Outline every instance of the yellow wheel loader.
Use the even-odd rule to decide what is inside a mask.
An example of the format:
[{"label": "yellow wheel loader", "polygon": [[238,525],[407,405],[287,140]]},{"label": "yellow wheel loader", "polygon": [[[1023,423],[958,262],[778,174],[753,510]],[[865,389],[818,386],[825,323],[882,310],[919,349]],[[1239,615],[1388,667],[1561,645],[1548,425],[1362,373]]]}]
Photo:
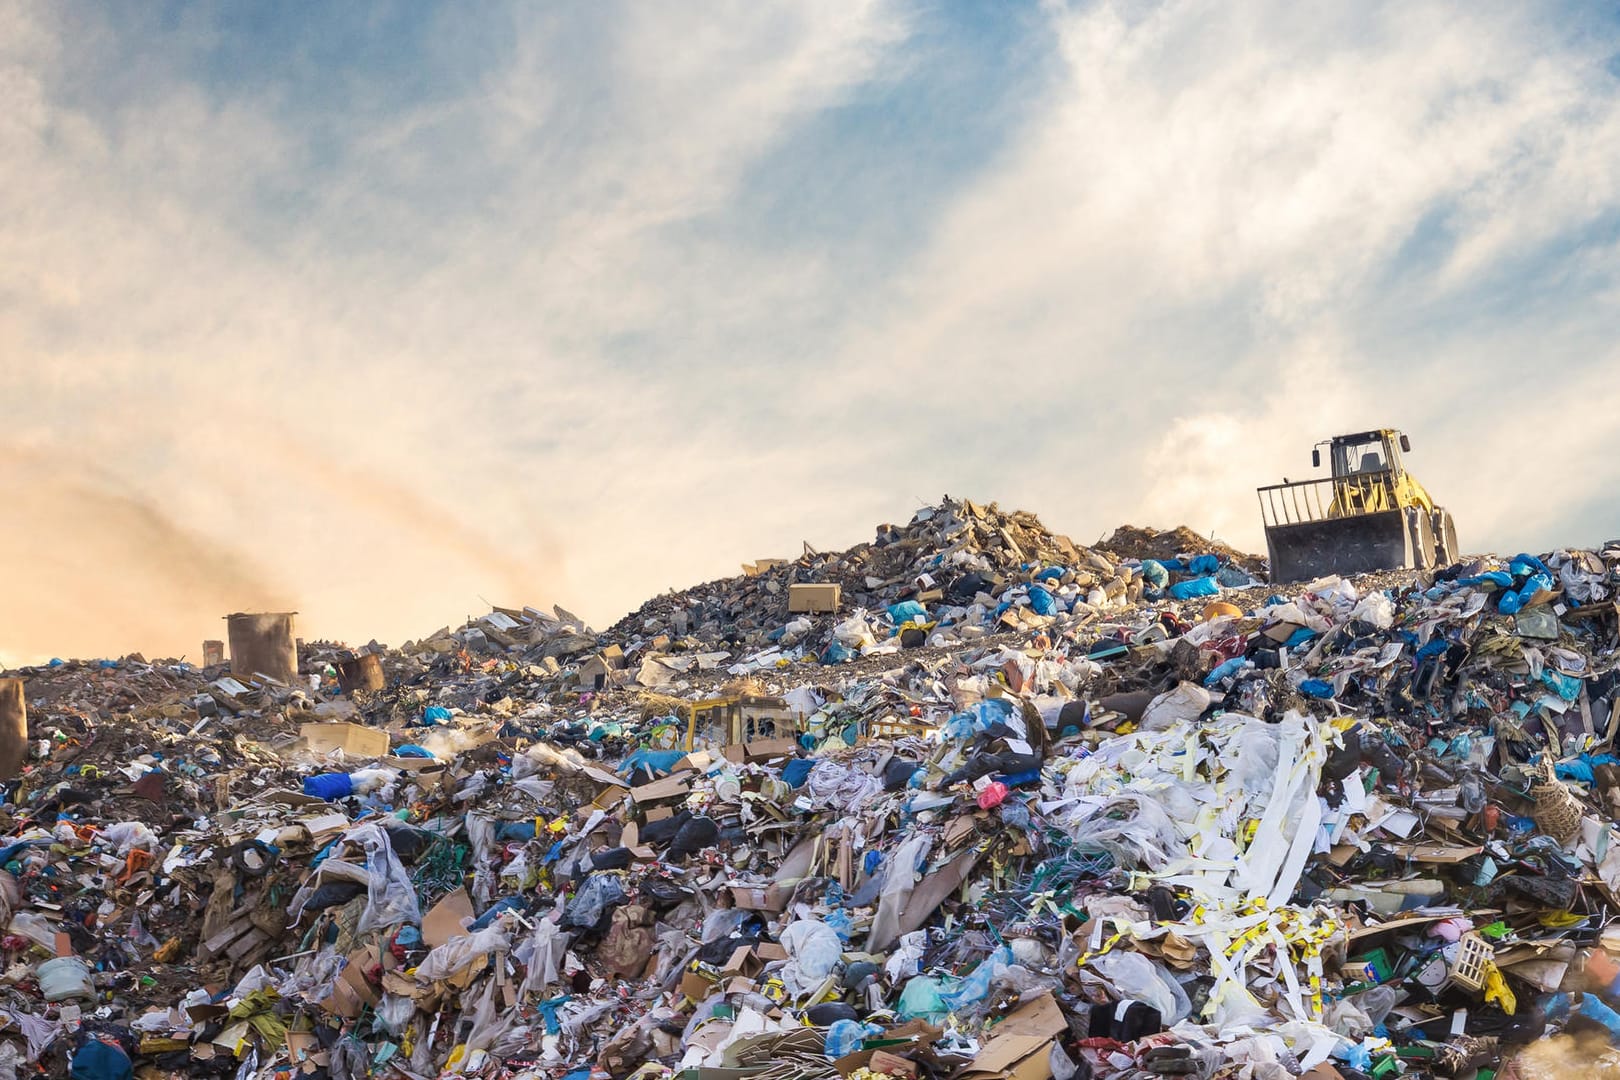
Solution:
[{"label": "yellow wheel loader", "polygon": [[1422,485],[1404,468],[1402,454],[1411,451],[1408,437],[1390,428],[1337,436],[1316,445],[1312,452],[1312,466],[1320,469],[1322,447],[1328,448],[1332,476],[1258,488],[1273,582],[1302,581],[1329,574],[1349,574],[1384,569],[1442,567],[1457,560],[1457,540],[1450,513],[1436,505]]}]

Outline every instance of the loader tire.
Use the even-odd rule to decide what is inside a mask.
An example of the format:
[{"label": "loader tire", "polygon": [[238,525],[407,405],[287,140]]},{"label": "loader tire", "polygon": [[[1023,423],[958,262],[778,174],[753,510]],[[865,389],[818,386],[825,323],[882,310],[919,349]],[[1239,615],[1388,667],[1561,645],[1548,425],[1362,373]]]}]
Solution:
[{"label": "loader tire", "polygon": [[1434,512],[1434,524],[1433,529],[1435,536],[1437,561],[1436,566],[1441,568],[1451,566],[1457,561],[1458,555],[1457,540],[1453,520],[1448,511],[1442,508],[1437,508]]},{"label": "loader tire", "polygon": [[1431,569],[1435,566],[1436,543],[1430,516],[1414,509],[1408,509],[1408,518],[1411,535],[1412,566],[1417,569]]}]

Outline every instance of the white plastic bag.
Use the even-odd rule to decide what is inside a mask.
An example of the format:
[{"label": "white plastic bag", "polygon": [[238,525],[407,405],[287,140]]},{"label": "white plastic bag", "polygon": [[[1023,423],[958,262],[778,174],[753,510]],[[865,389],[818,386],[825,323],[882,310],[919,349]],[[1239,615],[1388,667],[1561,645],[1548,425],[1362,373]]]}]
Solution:
[{"label": "white plastic bag", "polygon": [[503,916],[482,930],[458,936],[431,950],[418,967],[415,975],[419,982],[434,982],[448,977],[462,970],[482,956],[497,951],[509,951],[511,943],[507,917]]},{"label": "white plastic bag", "polygon": [[779,940],[782,947],[791,956],[781,973],[783,983],[797,996],[812,992],[830,975],[842,957],[842,944],[835,931],[824,923],[807,919],[793,923],[782,933]]},{"label": "white plastic bag", "polygon": [[1175,688],[1159,695],[1150,702],[1144,711],[1141,724],[1143,731],[1165,731],[1195,722],[1211,702],[1209,691],[1192,682],[1182,682]]},{"label": "white plastic bag", "polygon": [[1190,1015],[1191,1003],[1184,989],[1168,972],[1142,954],[1117,950],[1091,959],[1086,966],[1108,981],[1121,999],[1140,1000],[1158,1010],[1166,1026],[1172,1026]]},{"label": "white plastic bag", "polygon": [[394,853],[387,832],[374,821],[353,827],[344,837],[345,842],[359,845],[365,852],[368,877],[368,899],[358,925],[359,933],[406,923],[419,926],[421,917],[414,886],[400,861]]}]

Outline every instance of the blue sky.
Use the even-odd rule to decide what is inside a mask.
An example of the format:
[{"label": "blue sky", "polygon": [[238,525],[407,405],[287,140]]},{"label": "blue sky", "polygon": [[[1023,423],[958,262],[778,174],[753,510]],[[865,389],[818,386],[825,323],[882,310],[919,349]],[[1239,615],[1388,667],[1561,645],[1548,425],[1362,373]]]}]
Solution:
[{"label": "blue sky", "polygon": [[347,4],[0,5],[0,478],[15,503],[0,551],[13,585],[0,655],[195,651],[230,609],[295,606],[308,634],[398,642],[497,603],[559,602],[605,624],[655,591],[733,572],[739,562],[812,544],[842,547],[946,492],[1026,507],[1085,542],[1124,522],[1187,526],[1258,548],[1253,487],[1306,472],[1310,443],[1337,431],[1394,424],[1412,433],[1412,467],[1456,516],[1465,549],[1535,550],[1620,536],[1616,281],[1620,210],[1620,24],[1600,5],[1205,2],[974,5],[865,0],[849,3],[509,5]]}]

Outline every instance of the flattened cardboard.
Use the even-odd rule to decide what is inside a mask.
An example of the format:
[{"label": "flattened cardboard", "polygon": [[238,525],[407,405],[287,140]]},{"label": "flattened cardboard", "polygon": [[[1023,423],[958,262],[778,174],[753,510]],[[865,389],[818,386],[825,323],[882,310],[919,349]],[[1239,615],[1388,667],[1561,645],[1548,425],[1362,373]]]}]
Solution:
[{"label": "flattened cardboard", "polygon": [[300,734],[308,743],[311,750],[318,754],[324,754],[341,749],[347,757],[379,758],[387,755],[390,747],[390,740],[387,732],[361,725],[345,723],[309,723],[300,725]]},{"label": "flattened cardboard", "polygon": [[999,1038],[1016,1035],[1052,1039],[1064,1034],[1069,1030],[1068,1022],[1050,992],[1022,1004],[992,1029],[992,1038]]},{"label": "flattened cardboard", "polygon": [[426,914],[421,925],[422,940],[430,947],[437,947],[468,932],[463,928],[463,920],[474,918],[473,906],[465,888],[458,888],[445,896]]},{"label": "flattened cardboard", "polygon": [[778,738],[757,740],[725,746],[722,753],[727,760],[737,763],[751,763],[796,756],[797,744],[794,739]]},{"label": "flattened cardboard", "polygon": [[1454,864],[1462,862],[1484,851],[1483,846],[1459,846],[1439,844],[1396,844],[1390,846],[1391,850],[1397,857],[1421,863],[1438,864]]},{"label": "flattened cardboard", "polygon": [[1011,1035],[992,1038],[986,1042],[978,1055],[968,1067],[957,1074],[958,1080],[1050,1080],[1049,1056],[1052,1039],[1038,1036]]},{"label": "flattened cardboard", "polygon": [[639,787],[630,788],[630,797],[638,806],[653,803],[687,797],[690,792],[690,773],[675,773],[670,776]]}]

